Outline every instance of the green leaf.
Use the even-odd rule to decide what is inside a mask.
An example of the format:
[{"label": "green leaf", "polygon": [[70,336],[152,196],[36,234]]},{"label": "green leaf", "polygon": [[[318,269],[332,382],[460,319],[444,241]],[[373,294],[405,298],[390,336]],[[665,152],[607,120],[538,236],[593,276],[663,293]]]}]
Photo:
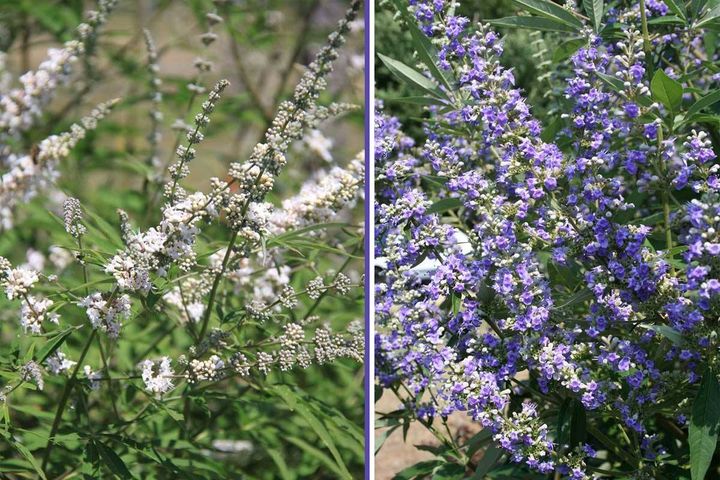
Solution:
[{"label": "green leaf", "polygon": [[468,440],[466,444],[468,456],[472,456],[483,447],[483,446],[492,441],[492,431],[488,429],[483,429]]},{"label": "green leaf", "polygon": [[583,46],[587,44],[587,39],[573,39],[562,43],[560,45],[553,53],[552,62],[558,63],[563,61],[569,58],[579,50]]},{"label": "green leaf", "polygon": [[98,452],[104,463],[110,470],[115,475],[123,479],[130,479],[134,478],[123,461],[115,452],[112,448],[100,442],[96,442],[96,445]]},{"label": "green leaf", "polygon": [[665,105],[673,114],[676,112],[682,101],[683,89],[680,83],[672,79],[662,70],[658,68],[651,81],[651,90],[653,98]]},{"label": "green leaf", "polygon": [[426,213],[430,214],[435,213],[439,213],[461,207],[463,204],[460,198],[454,197],[450,197],[439,200],[432,205],[428,208]]},{"label": "green leaf", "polygon": [[513,0],[511,1],[531,13],[557,21],[565,24],[573,29],[573,31],[579,32],[583,27],[582,22],[569,11],[550,1],[546,0]]},{"label": "green leaf", "polygon": [[393,480],[412,480],[418,478],[423,478],[432,473],[432,471],[443,463],[445,463],[439,460],[434,460],[430,461],[420,462],[407,468],[396,474],[393,478]]},{"label": "green leaf", "polygon": [[563,121],[561,117],[557,117],[544,128],[541,133],[540,137],[543,141],[548,143],[552,142],[557,134],[563,126]]},{"label": "green leaf", "polygon": [[594,29],[596,33],[600,31],[600,27],[604,10],[604,4],[603,0],[583,0],[583,8],[586,13],[592,22]]},{"label": "green leaf", "polygon": [[673,0],[663,0],[670,10],[681,19],[685,24],[687,21],[687,12],[683,1]]},{"label": "green leaf", "polygon": [[78,327],[71,327],[61,332],[47,341],[40,350],[37,351],[36,358],[38,363],[42,363],[51,355],[62,345],[72,332],[78,330]]},{"label": "green leaf", "polygon": [[671,341],[674,345],[679,346],[683,345],[685,342],[684,338],[681,333],[677,331],[671,327],[666,325],[642,325],[645,327],[656,332]]},{"label": "green leaf", "polygon": [[704,35],[704,43],[706,54],[708,58],[713,58],[717,49],[718,45],[718,36],[716,32],[706,31]]},{"label": "green leaf", "polygon": [[[599,78],[616,92],[620,93],[624,93],[624,86],[623,82],[619,78],[609,75],[601,73],[597,73],[598,78]],[[644,106],[648,106],[652,104],[651,100],[645,96],[640,96],[634,99],[638,103]]]},{"label": "green leaf", "polygon": [[497,27],[517,28],[541,31],[568,33],[574,33],[577,31],[573,28],[568,26],[564,23],[547,18],[531,16],[512,16],[491,20],[488,23]]},{"label": "green leaf", "polygon": [[295,411],[300,414],[329,450],[334,459],[343,478],[352,479],[352,476],[346,466],[333,438],[330,434],[325,426],[310,409],[302,399],[286,385],[275,385],[272,389],[279,397],[283,399],[290,409]]},{"label": "green leaf", "polygon": [[570,431],[569,446],[572,448],[584,442],[587,436],[587,432],[586,430],[587,426],[586,413],[584,408],[581,402],[575,400],[573,403],[573,407],[570,422]]},{"label": "green leaf", "polygon": [[438,88],[436,84],[416,70],[408,66],[403,63],[386,56],[379,53],[377,55],[389,70],[402,81],[416,87],[437,98],[444,98],[444,96]]},{"label": "green leaf", "polygon": [[446,463],[436,468],[433,472],[432,476],[432,480],[456,480],[459,478],[463,478],[465,473],[465,469],[462,465],[455,463]]},{"label": "green leaf", "polygon": [[279,476],[284,480],[291,480],[295,478],[289,469],[287,464],[284,459],[282,454],[277,450],[273,448],[266,448],[266,451],[273,461],[278,470]]},{"label": "green leaf", "polygon": [[647,21],[648,25],[663,25],[667,24],[678,25],[684,25],[685,22],[680,17],[673,15],[668,15],[664,16],[653,18]]},{"label": "green leaf", "polygon": [[720,89],[712,92],[704,96],[691,105],[686,115],[688,118],[695,114],[719,101],[720,101]]},{"label": "green leaf", "polygon": [[29,449],[24,445],[16,440],[9,434],[3,434],[3,435],[17,452],[21,454],[33,468],[40,478],[46,480],[46,476],[42,469],[40,464]]},{"label": "green leaf", "polygon": [[430,105],[444,105],[444,103],[437,99],[432,97],[416,96],[409,96],[411,97],[406,97],[388,98],[387,100],[393,102],[406,103],[410,104],[427,106]]},{"label": "green leaf", "polygon": [[306,453],[318,459],[334,472],[337,476],[344,478],[353,478],[351,477],[346,477],[346,475],[343,471],[339,470],[335,462],[321,450],[312,445],[300,438],[292,436],[289,436],[284,439],[296,445]]},{"label": "green leaf", "polygon": [[695,26],[698,28],[704,27],[713,22],[720,17],[720,4],[708,10],[700,19]]},{"label": "green leaf", "polygon": [[718,427],[720,423],[720,388],[715,373],[708,369],[704,373],[699,390],[693,404],[689,432],[689,440],[691,476],[693,480],[703,480],[713,458],[718,438]]},{"label": "green leaf", "polygon": [[403,0],[392,0],[396,7],[401,13],[405,19],[413,41],[413,45],[420,59],[426,66],[434,78],[448,90],[453,90],[447,77],[448,74],[443,72],[439,67],[437,63],[437,51],[429,39],[419,28],[415,20],[409,12],[407,8],[407,3]]},{"label": "green leaf", "polygon": [[501,457],[504,451],[495,444],[491,444],[483,453],[482,459],[478,462],[474,475],[470,478],[474,480],[481,480],[485,479],[487,474],[494,468]]}]

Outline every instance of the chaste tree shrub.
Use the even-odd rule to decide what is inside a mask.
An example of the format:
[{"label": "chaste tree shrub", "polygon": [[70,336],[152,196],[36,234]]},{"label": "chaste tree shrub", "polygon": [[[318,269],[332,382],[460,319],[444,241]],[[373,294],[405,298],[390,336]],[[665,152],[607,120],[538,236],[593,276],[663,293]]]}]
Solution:
[{"label": "chaste tree shrub", "polygon": [[[413,38],[415,62],[380,56],[383,65],[414,90],[414,95],[396,100],[423,105],[422,134],[406,136],[389,100],[375,105],[376,251],[380,259],[376,295],[376,382],[403,399],[402,409],[381,414],[379,426],[394,429],[417,422],[438,435],[437,458],[403,471],[401,478],[562,478],[689,479],[716,478],[720,464],[716,456],[720,409],[718,316],[720,312],[720,168],[718,36],[720,9],[714,1],[650,0],[608,2],[592,0],[559,4],[546,0],[515,0],[519,15],[479,24],[457,13],[458,1],[394,0],[391,4]],[[503,64],[503,41],[493,28],[540,31],[554,61],[535,82],[547,82],[545,115],[538,118],[516,82],[513,66]],[[458,411],[479,425],[479,434],[462,440],[445,428],[447,417]]]}]

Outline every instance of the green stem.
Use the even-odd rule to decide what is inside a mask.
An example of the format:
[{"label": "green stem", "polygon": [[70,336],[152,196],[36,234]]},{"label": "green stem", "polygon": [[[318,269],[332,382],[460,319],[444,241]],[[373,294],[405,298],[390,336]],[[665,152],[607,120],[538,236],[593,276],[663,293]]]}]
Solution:
[{"label": "green stem", "polygon": [[203,321],[200,333],[199,333],[197,342],[198,344],[204,339],[208,326],[219,285],[224,275],[226,268],[231,256],[233,248],[238,237],[238,233],[236,230],[232,236],[223,259],[220,271],[216,275],[213,282],[207,307],[204,314]]},{"label": "green stem", "polygon": [[645,0],[640,0],[641,27],[642,31],[643,39],[643,48],[646,58],[645,58],[648,71],[649,78],[652,78],[653,74],[653,66],[651,52],[651,42],[650,44],[646,9]]},{"label": "green stem", "polygon": [[[670,213],[670,204],[668,192],[670,187],[669,185],[664,185],[661,191],[661,197],[663,205],[664,228],[666,240],[666,248],[669,255],[673,247]],[[659,125],[657,134],[658,142],[658,161],[660,165],[660,168],[666,178],[668,177],[667,172],[667,167],[662,159],[663,139],[663,132],[662,125]],[[675,270],[671,263],[670,268],[671,274],[674,275]]]},{"label": "green stem", "polygon": [[87,354],[96,334],[96,330],[93,329],[84,347],[71,376],[66,383],[49,435],[42,462],[41,470],[45,471],[54,443],[54,437],[58,429],[69,398],[75,383],[78,372]]}]

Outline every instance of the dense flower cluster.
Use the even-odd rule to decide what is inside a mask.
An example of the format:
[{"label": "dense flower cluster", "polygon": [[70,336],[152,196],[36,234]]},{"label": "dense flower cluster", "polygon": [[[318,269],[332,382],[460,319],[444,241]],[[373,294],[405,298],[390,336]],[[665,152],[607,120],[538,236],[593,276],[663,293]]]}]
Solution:
[{"label": "dense flower cluster", "polygon": [[[542,473],[553,472],[577,480],[593,476],[588,460],[605,445],[566,445],[542,418],[542,412],[558,402],[571,401],[604,421],[615,422],[638,442],[629,465],[652,476],[673,439],[658,426],[661,422],[681,431],[704,366],[714,362],[717,348],[716,315],[719,200],[716,155],[706,133],[670,128],[662,120],[673,112],[651,96],[648,58],[663,48],[694,51],[691,57],[679,53],[662,66],[669,79],[700,65],[693,56],[709,59],[697,39],[703,34],[663,25],[648,43],[640,32],[641,12],[637,3],[610,8],[606,19],[623,39],[608,40],[586,29],[586,43],[568,60],[568,74],[555,74],[565,83],[563,125],[550,139],[515,83],[512,71],[501,64],[502,43],[496,32],[454,14],[453,2],[410,0],[409,12],[437,51],[438,74],[426,73],[438,83],[424,126],[425,138],[413,139],[403,134],[399,120],[386,114],[381,102],[376,106],[375,153],[378,202],[376,206],[376,250],[383,268],[376,287],[376,361],[380,386],[396,388],[402,384],[412,396],[430,391],[432,400],[407,403],[421,420],[462,410],[491,431],[496,442],[516,461]],[[709,86],[713,82],[711,70],[698,69],[699,84]],[[651,15],[667,15],[666,5],[649,1]]]}]

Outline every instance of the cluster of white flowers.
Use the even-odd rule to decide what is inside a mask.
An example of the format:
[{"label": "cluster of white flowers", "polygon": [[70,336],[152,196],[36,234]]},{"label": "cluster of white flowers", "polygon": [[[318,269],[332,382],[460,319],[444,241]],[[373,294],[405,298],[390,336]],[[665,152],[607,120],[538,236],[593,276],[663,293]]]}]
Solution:
[{"label": "cluster of white flowers", "polygon": [[[41,334],[43,322],[48,321],[55,324],[59,324],[59,315],[51,310],[54,302],[44,297],[29,295],[30,290],[40,279],[38,272],[29,265],[24,265],[14,268],[6,258],[0,256],[0,287],[4,288],[5,294],[9,300],[20,299],[21,303],[20,314],[20,323],[24,332],[29,332],[34,335]],[[29,251],[28,257],[41,268],[44,264],[44,258],[41,254],[39,259]]]},{"label": "cluster of white flowers", "polygon": [[163,295],[163,300],[177,309],[182,324],[189,322],[197,323],[201,320],[205,311],[205,297],[208,293],[210,289],[210,278],[206,275],[201,275],[197,277],[190,277],[183,279],[167,293]]},{"label": "cluster of white flowers", "polygon": [[314,346],[314,350],[315,360],[320,364],[328,363],[334,361],[339,358],[349,358],[361,362],[363,361],[365,344],[364,329],[362,322],[358,321],[353,321],[348,328],[349,337],[347,336],[333,333],[328,327],[324,326],[319,328],[315,331]]},{"label": "cluster of white flowers", "polygon": [[31,295],[27,295],[24,299],[25,300],[21,308],[21,326],[25,332],[29,331],[33,334],[37,335],[42,333],[42,323],[46,320],[56,324],[59,324],[59,315],[49,310],[53,305],[53,301],[45,298],[37,298]]},{"label": "cluster of white flowers", "polygon": [[5,290],[6,295],[9,300],[22,297],[28,293],[30,289],[39,279],[38,272],[25,266],[21,266],[13,269],[7,260],[3,258],[0,262],[0,284]]},{"label": "cluster of white flowers", "polygon": [[156,394],[164,394],[171,390],[174,386],[172,381],[174,374],[169,357],[165,356],[157,362],[150,360],[145,360],[139,365],[142,369],[141,375],[147,390]]},{"label": "cluster of white flowers", "polygon": [[332,139],[326,137],[319,129],[311,129],[303,140],[309,151],[316,155],[325,161],[329,163],[333,161],[331,150],[333,143]]},{"label": "cluster of white flowers", "polygon": [[158,55],[156,46],[150,33],[147,29],[143,30],[148,57],[147,67],[150,78],[150,98],[152,103],[152,107],[149,112],[151,127],[147,137],[150,147],[150,151],[147,162],[148,166],[152,167],[155,177],[147,179],[157,181],[163,176],[161,170],[163,166],[158,153],[159,144],[162,139],[162,135],[160,129],[163,118],[161,108],[163,97],[161,90],[162,81],[159,77]]},{"label": "cluster of white flowers", "polygon": [[177,264],[182,270],[189,271],[196,263],[196,256],[193,248],[198,234],[200,221],[217,215],[212,200],[199,191],[172,205],[168,206],[163,210],[163,218],[158,226],[129,236],[126,249],[117,253],[106,265],[105,271],[114,276],[120,290],[147,292],[151,289],[150,275],[152,271],[160,276],[165,276],[170,265]]},{"label": "cluster of white flowers", "polygon": [[23,381],[31,381],[36,384],[38,390],[44,390],[44,384],[43,371],[42,367],[35,362],[31,360],[22,366],[20,372],[21,377]]},{"label": "cluster of white flowers", "polygon": [[90,388],[93,390],[98,390],[101,385],[100,381],[104,378],[101,372],[96,372],[92,369],[90,365],[84,365],[83,370],[85,377],[89,382]]},{"label": "cluster of white flowers", "polygon": [[70,372],[71,370],[77,363],[67,358],[66,354],[57,350],[55,353],[51,355],[46,359],[46,363],[47,367],[51,373],[55,375],[66,374]]},{"label": "cluster of white flowers", "polygon": [[284,332],[278,339],[281,348],[278,353],[278,360],[280,371],[288,371],[297,363],[303,368],[310,366],[312,360],[310,354],[304,344],[305,338],[305,332],[302,325],[294,323],[284,325]]},{"label": "cluster of white flowers", "polygon": [[83,118],[80,123],[72,125],[69,131],[48,137],[41,142],[36,149],[29,153],[23,154],[8,153],[4,155],[0,152],[0,166],[8,170],[0,176],[0,230],[11,228],[13,224],[14,210],[18,205],[31,199],[54,183],[59,176],[58,169],[59,162],[69,155],[70,151],[79,141],[83,139],[88,131],[96,128],[97,122],[106,116],[116,101],[99,104],[88,116]]},{"label": "cluster of white flowers", "polygon": [[333,219],[342,209],[351,208],[363,189],[364,181],[364,152],[360,152],[347,168],[334,167],[328,172],[321,171],[315,177],[304,184],[298,195],[284,200],[282,204],[282,208],[275,211],[270,218],[270,229],[272,233],[277,234],[314,224],[327,222]]},{"label": "cluster of white flowers", "polygon": [[306,290],[308,295],[311,299],[316,300],[319,298],[326,289],[323,278],[320,276],[318,276],[312,280],[307,283]]},{"label": "cluster of white flowers", "polygon": [[98,120],[105,116],[112,103],[101,105],[79,124],[73,125],[68,133],[48,137],[30,152],[18,153],[11,150],[11,140],[32,127],[41,116],[57,90],[71,75],[72,65],[85,50],[85,42],[92,42],[117,0],[100,0],[97,11],[89,12],[86,22],[77,27],[78,38],[66,42],[62,48],[52,48],[48,50],[47,57],[35,71],[28,71],[19,77],[19,86],[14,87],[4,67],[4,54],[1,61],[4,73],[0,82],[0,230],[10,229],[13,225],[13,212],[17,205],[30,199],[40,191],[53,183],[58,176],[57,163],[69,154],[69,150],[85,136],[86,131],[94,128]]},{"label": "cluster of white flowers", "polygon": [[[52,48],[48,50],[47,57],[39,66],[37,70],[24,73],[19,79],[20,86],[3,92],[0,96],[0,141],[4,142],[9,137],[14,136],[19,132],[27,130],[33,126],[36,120],[40,117],[59,86],[66,82],[71,73],[71,66],[84,51],[84,43],[94,38],[98,30],[105,22],[108,14],[116,4],[116,0],[101,0],[98,5],[98,12],[89,12],[86,22],[77,27],[78,38],[66,42],[62,49]],[[9,81],[5,80],[4,85],[9,87]]]},{"label": "cluster of white flowers", "polygon": [[195,383],[202,381],[213,381],[218,380],[222,377],[225,367],[225,363],[218,355],[212,355],[206,360],[193,359],[188,365],[188,382]]},{"label": "cluster of white flowers", "polygon": [[112,295],[107,299],[103,298],[103,294],[98,291],[87,296],[77,304],[84,308],[93,328],[108,334],[112,338],[118,338],[122,324],[122,320],[129,316],[131,308],[131,303],[128,295]]},{"label": "cluster of white flowers", "polygon": [[78,199],[70,197],[65,200],[63,207],[63,211],[65,230],[73,237],[78,238],[84,235],[88,231],[82,222],[83,216],[81,205]]}]

